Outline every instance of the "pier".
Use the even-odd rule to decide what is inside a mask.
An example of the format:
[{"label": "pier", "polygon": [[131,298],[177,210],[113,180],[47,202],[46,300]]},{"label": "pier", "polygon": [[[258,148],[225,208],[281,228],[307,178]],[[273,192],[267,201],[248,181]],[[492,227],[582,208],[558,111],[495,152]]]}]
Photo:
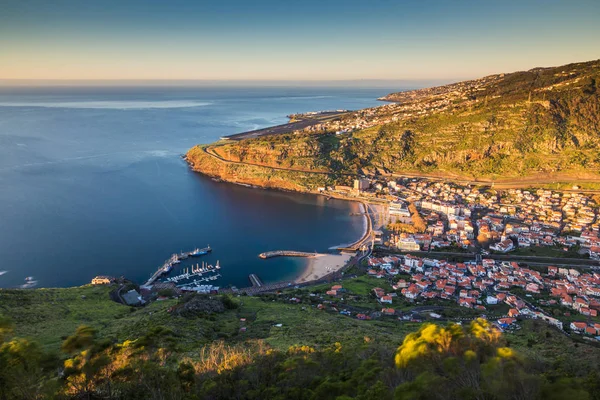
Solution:
[{"label": "pier", "polygon": [[319,254],[315,252],[311,253],[307,252],[293,251],[279,250],[275,251],[266,252],[259,254],[259,258],[265,259],[282,256],[285,257],[313,257]]},{"label": "pier", "polygon": [[252,288],[253,287],[259,288],[263,286],[263,284],[259,277],[255,274],[250,274],[249,277],[250,283],[252,284]]}]

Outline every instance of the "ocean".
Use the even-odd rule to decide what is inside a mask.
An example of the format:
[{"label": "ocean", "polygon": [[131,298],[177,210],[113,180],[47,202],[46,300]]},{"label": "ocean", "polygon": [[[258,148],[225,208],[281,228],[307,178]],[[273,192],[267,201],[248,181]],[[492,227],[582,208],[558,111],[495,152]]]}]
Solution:
[{"label": "ocean", "polygon": [[327,252],[332,246],[357,240],[363,232],[363,218],[349,215],[359,209],[356,204],[309,195],[255,189],[214,181],[190,170],[180,156],[195,144],[213,142],[221,136],[288,122],[286,115],[298,112],[338,109],[356,109],[378,105],[376,98],[387,93],[385,89],[300,88],[168,87],[0,87],[0,287],[21,287],[30,276],[37,287],[66,287],[88,283],[96,275],[122,276],[142,284],[172,253],[210,245],[214,252],[193,262],[220,262],[222,276],[212,285],[248,287],[248,274],[255,273],[266,283],[296,277],[304,267],[305,260],[280,258],[261,260],[257,255],[263,251],[282,249]]}]

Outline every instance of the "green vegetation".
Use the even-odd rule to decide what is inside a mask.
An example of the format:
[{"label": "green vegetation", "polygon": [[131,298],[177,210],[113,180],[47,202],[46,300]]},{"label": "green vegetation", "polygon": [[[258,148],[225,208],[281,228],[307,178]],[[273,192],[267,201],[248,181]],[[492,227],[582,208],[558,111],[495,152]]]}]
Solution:
[{"label": "green vegetation", "polygon": [[[600,62],[595,61],[552,68],[541,68],[484,79],[473,88],[469,82],[443,87],[436,93],[417,91],[413,97],[400,99],[411,111],[383,107],[359,114],[359,118],[369,121],[376,118],[390,122],[340,135],[326,129],[318,132],[275,135],[240,141],[219,143],[211,146],[212,151],[230,160],[270,167],[287,168],[304,172],[288,172],[286,185],[310,189],[332,183],[348,184],[351,178],[347,174],[384,172],[388,173],[430,175],[528,183],[579,182],[587,187],[599,182],[585,183],[585,179],[599,179],[600,157],[598,150],[600,143]],[[187,156],[195,169],[228,180],[264,181],[267,186],[275,183],[265,170],[227,171],[233,167],[223,165],[203,152],[192,149]],[[306,174],[306,171],[327,171],[329,175]]]},{"label": "green vegetation", "polygon": [[[157,302],[134,311],[108,300],[108,287],[87,287],[51,290],[53,301],[46,302],[47,290],[1,291],[4,317],[0,317],[0,399],[232,399],[457,399],[540,399],[552,398],[599,399],[600,395],[599,349],[588,344],[575,342],[558,331],[539,321],[525,321],[521,330],[503,336],[486,321],[476,320],[465,326],[405,323],[390,319],[363,321],[318,309],[307,303],[290,303],[288,295],[266,295],[258,297],[192,296]],[[76,310],[88,310],[90,315],[84,324],[71,328],[78,317],[67,318],[55,332],[70,331],[59,340],[52,340],[48,331],[54,321],[37,318],[31,321],[25,317],[44,308],[52,316],[68,315]],[[344,285],[364,294],[372,278],[360,277]],[[71,299],[75,304],[60,303],[57,299]],[[36,344],[46,339],[46,347]]]},{"label": "green vegetation", "polygon": [[519,248],[509,253],[514,255],[531,256],[545,257],[564,258],[589,258],[588,254],[584,255],[578,253],[577,249],[569,249],[569,251],[564,251],[562,247],[548,246],[533,246],[531,247]]}]

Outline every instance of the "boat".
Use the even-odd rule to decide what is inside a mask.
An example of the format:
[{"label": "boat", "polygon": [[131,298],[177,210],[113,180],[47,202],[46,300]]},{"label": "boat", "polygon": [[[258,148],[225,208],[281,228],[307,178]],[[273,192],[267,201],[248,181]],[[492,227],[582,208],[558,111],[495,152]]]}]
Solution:
[{"label": "boat", "polygon": [[197,248],[195,249],[189,253],[189,256],[194,257],[195,257],[208,254],[208,251],[204,249]]}]

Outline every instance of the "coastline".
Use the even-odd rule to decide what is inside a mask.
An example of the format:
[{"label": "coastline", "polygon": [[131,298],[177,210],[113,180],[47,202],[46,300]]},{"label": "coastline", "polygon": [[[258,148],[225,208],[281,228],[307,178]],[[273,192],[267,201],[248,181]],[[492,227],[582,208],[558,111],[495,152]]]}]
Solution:
[{"label": "coastline", "polygon": [[339,271],[344,267],[353,256],[352,254],[319,254],[309,259],[301,275],[294,279],[294,283],[299,284],[318,280],[329,274]]},{"label": "coastline", "polygon": [[[339,271],[345,267],[354,255],[349,253],[341,253],[337,254],[319,254],[307,260],[307,264],[302,272],[294,281],[295,284],[305,283],[318,280],[329,274]],[[364,213],[363,218],[363,231],[361,237],[362,239],[368,232],[368,218],[366,214],[368,211],[365,204],[361,202],[358,202],[361,210]]]}]

